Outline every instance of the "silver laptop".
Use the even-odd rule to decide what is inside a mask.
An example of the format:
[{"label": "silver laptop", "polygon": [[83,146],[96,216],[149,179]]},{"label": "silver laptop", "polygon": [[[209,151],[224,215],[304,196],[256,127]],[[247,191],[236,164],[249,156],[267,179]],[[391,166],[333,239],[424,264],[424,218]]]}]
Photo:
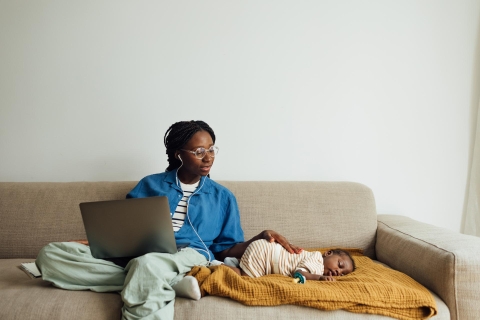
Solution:
[{"label": "silver laptop", "polygon": [[169,253],[175,253],[181,248],[189,244],[179,244],[178,249],[175,240],[169,206],[167,197],[149,197],[121,200],[90,202],[80,203],[80,208],[92,256],[96,258],[109,260],[124,266],[130,259],[152,252]]}]

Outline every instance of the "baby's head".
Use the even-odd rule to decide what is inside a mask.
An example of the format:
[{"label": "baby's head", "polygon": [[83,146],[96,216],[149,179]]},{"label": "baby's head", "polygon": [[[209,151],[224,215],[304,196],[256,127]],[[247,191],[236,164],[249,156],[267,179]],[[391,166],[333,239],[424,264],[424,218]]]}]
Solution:
[{"label": "baby's head", "polygon": [[348,274],[352,272],[356,269],[355,263],[349,252],[341,249],[337,249],[333,250],[329,250],[323,254],[324,264],[324,274],[322,275],[329,276],[340,276]]}]

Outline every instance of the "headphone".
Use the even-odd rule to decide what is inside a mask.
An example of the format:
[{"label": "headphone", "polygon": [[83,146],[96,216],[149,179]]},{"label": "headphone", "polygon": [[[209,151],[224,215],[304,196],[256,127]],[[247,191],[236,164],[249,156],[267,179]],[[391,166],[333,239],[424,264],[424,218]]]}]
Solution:
[{"label": "headphone", "polygon": [[[202,251],[207,253],[209,258],[208,257],[208,262],[211,263],[212,262],[212,258],[208,249],[208,248],[200,236],[195,228],[192,223],[188,212],[189,210],[189,203],[192,196],[200,190],[203,186],[205,182],[205,178],[201,185],[193,192],[187,200],[186,218],[187,218],[190,225],[202,244],[204,245],[205,250],[197,248],[196,250],[198,251]],[[183,166],[183,162],[180,155],[178,155],[178,157],[182,164],[181,165],[177,170],[176,181],[177,179],[177,186],[181,187],[180,182],[178,178],[178,170]]]}]

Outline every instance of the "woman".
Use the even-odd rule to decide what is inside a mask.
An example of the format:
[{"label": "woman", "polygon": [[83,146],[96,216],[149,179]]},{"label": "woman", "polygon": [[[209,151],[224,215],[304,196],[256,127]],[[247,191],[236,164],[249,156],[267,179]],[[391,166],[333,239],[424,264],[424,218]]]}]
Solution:
[{"label": "woman", "polygon": [[88,247],[77,243],[51,243],[41,250],[36,261],[42,273],[43,279],[51,282],[58,287],[71,290],[90,290],[99,292],[120,291],[124,305],[122,309],[123,319],[137,319],[147,317],[151,319],[173,319],[175,292],[171,287],[178,283],[194,265],[207,265],[216,259],[222,261],[227,257],[241,257],[249,244],[257,239],[265,239],[272,242],[276,241],[292,253],[299,253],[301,249],[288,243],[284,237],[273,231],[266,230],[245,243],[243,236],[236,199],[229,190],[209,179],[209,173],[218,150],[215,144],[215,133],[204,121],[182,121],[174,124],[167,130],[164,139],[169,165],[164,173],[151,175],[142,179],[133,190],[128,193],[127,198],[158,196],[167,196],[172,214],[172,225],[177,243],[189,243],[189,247],[175,254],[159,253],[150,253],[131,260],[124,268],[109,261],[92,258]]}]

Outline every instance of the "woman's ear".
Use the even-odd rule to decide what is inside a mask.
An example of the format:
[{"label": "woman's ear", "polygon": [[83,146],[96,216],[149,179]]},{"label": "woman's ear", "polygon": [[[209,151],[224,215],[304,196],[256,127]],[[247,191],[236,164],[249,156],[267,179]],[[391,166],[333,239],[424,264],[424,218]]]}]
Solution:
[{"label": "woman's ear", "polygon": [[175,151],[174,158],[175,156],[175,159],[179,160],[179,156],[180,152],[179,151]]},{"label": "woman's ear", "polygon": [[330,256],[334,253],[332,252],[334,251],[330,250],[326,252],[325,252],[323,256],[325,257]]}]

